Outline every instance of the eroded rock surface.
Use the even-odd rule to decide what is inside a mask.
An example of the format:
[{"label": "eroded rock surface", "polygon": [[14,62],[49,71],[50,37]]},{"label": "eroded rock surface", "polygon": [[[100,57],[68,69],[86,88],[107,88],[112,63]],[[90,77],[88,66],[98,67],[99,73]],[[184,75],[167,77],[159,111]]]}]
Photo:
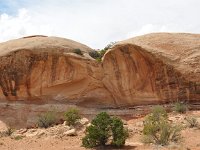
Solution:
[{"label": "eroded rock surface", "polygon": [[[53,37],[30,37],[28,38],[20,39],[0,44],[0,54],[2,55],[0,59],[0,99],[5,100],[20,100],[31,101],[37,100],[38,103],[51,100],[55,101],[66,101],[76,103],[80,103],[83,101],[89,101],[94,104],[101,103],[103,99],[106,99],[108,104],[112,104],[112,100],[108,91],[104,87],[103,83],[101,81],[103,78],[103,74],[101,64],[92,59],[88,54],[92,49],[79,43],[65,39]],[[73,53],[73,49],[81,49],[83,56]]]},{"label": "eroded rock surface", "polygon": [[198,79],[191,78],[191,80],[184,74],[179,70],[175,67],[178,65],[178,62],[174,63],[174,65],[162,60],[155,54],[150,53],[143,48],[139,46],[131,44],[123,44],[121,45],[117,45],[105,55],[103,65],[105,76],[103,80],[104,84],[107,88],[112,93],[115,100],[116,105],[121,105],[119,106],[127,105],[131,106],[132,105],[155,104],[178,101],[200,101],[200,87]]},{"label": "eroded rock surface", "polygon": [[112,92],[110,93],[115,93],[115,99],[118,104],[143,104],[168,102],[177,101],[185,101],[198,103],[200,99],[200,34],[182,34],[159,33],[155,34],[150,34],[126,40],[121,42],[106,54],[103,63],[106,74],[103,84],[107,85]]},{"label": "eroded rock surface", "polygon": [[[7,102],[16,101],[32,102],[38,104],[44,104],[53,101],[53,103],[74,103],[81,106],[94,107],[110,107],[131,106],[147,104],[157,104],[175,101],[179,100],[193,102],[199,102],[200,98],[200,34],[176,34],[160,33],[158,34],[151,34],[119,42],[110,50],[104,56],[102,63],[100,63],[91,58],[88,53],[93,50],[84,45],[71,40],[53,37],[33,36],[7,42],[0,44],[0,99]],[[73,53],[73,49],[81,49],[83,56]]]}]

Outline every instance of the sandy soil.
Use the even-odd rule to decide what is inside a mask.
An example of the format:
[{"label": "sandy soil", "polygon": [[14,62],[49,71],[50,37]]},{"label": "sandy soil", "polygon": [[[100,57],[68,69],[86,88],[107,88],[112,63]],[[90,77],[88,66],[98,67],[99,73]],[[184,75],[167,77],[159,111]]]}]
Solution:
[{"label": "sandy soil", "polygon": [[[86,148],[81,147],[81,140],[85,133],[81,132],[76,136],[66,136],[62,138],[48,137],[27,137],[20,139],[13,139],[9,137],[4,137],[0,138],[0,150],[83,150]],[[165,146],[159,146],[151,144],[152,145],[144,145],[141,141],[142,136],[141,132],[137,132],[142,128],[141,123],[144,118],[140,118],[136,119],[132,119],[128,121],[127,122],[128,126],[134,130],[135,128],[137,131],[132,132],[130,136],[126,142],[125,147],[122,149],[137,150],[200,150],[200,129],[198,128],[188,128],[184,129],[181,133],[182,137],[182,139],[180,143],[172,144],[169,145],[164,147]],[[169,117],[174,118],[181,122],[182,121],[181,119],[186,117],[187,116],[196,116],[198,121],[200,117],[200,111],[193,111],[191,112],[187,112],[189,113],[183,115],[177,114],[169,114]],[[103,149],[113,149],[108,147]]]},{"label": "sandy soil", "polygon": [[17,140],[9,138],[4,138],[0,139],[0,149],[3,150],[83,150],[85,149],[81,147],[81,140],[80,136],[75,136],[77,137],[70,137],[63,139],[47,138],[25,138]]}]

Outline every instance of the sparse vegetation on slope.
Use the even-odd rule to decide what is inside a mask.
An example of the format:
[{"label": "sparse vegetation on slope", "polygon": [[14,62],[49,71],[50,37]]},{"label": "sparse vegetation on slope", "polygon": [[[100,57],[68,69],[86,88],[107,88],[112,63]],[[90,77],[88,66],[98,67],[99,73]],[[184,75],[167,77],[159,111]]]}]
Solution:
[{"label": "sparse vegetation on slope", "polygon": [[97,59],[100,57],[100,53],[99,52],[94,50],[94,51],[89,52],[89,54],[92,58]]},{"label": "sparse vegetation on slope", "polygon": [[79,49],[75,49],[74,48],[73,53],[75,53],[82,56],[83,54],[81,50]]},{"label": "sparse vegetation on slope", "polygon": [[102,60],[102,58],[106,52],[108,50],[112,48],[116,42],[112,42],[110,43],[103,49],[99,51],[93,51],[89,52],[89,55],[93,58],[97,60],[99,62],[103,61]]}]

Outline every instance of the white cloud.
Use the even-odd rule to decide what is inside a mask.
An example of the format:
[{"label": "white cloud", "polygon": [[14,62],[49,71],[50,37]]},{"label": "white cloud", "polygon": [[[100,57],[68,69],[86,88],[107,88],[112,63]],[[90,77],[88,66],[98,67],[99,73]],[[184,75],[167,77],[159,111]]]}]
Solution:
[{"label": "white cloud", "polygon": [[200,22],[199,18],[200,10],[200,0],[169,0],[165,1],[157,0],[139,0],[141,1],[133,0],[84,0],[86,1],[78,0],[36,0],[32,1],[20,0],[15,1],[7,0],[3,1],[8,1],[9,5],[16,9],[16,15],[5,13],[0,15],[0,41],[3,41],[24,36],[35,34],[40,34],[54,36],[59,36],[72,39],[88,45],[94,48],[103,48],[108,42],[122,40],[134,36],[154,32],[187,32],[200,33],[200,27],[199,29]]},{"label": "white cloud", "polygon": [[150,33],[161,32],[173,32],[171,33],[176,32],[189,32],[189,29],[192,27],[188,25],[186,28],[184,25],[180,28],[177,24],[168,24],[164,25],[152,24],[147,24],[143,26],[140,29],[136,30],[133,31],[128,33],[127,35],[127,39],[128,38],[141,35]]},{"label": "white cloud", "polygon": [[32,16],[29,14],[27,9],[21,9],[17,12],[19,13],[15,16],[11,16],[7,14],[1,14],[0,17],[0,41],[5,41],[10,39],[17,38],[29,35],[36,34],[40,34],[51,35],[52,30],[50,26],[48,25],[44,25],[34,24],[32,21]]}]

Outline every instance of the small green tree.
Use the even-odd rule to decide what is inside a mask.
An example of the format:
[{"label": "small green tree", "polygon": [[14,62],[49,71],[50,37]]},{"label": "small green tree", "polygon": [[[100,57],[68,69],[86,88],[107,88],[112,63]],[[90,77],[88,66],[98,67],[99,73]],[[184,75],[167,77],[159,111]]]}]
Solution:
[{"label": "small green tree", "polygon": [[149,139],[149,141],[153,142],[153,143],[162,145],[166,145],[171,141],[177,142],[180,138],[180,134],[181,128],[180,126],[173,126],[168,122],[168,118],[167,113],[164,108],[160,106],[155,106],[157,107],[154,107],[151,113],[151,114],[148,115],[144,122],[143,134],[148,137],[145,139]]},{"label": "small green tree", "polygon": [[118,118],[111,118],[106,112],[102,112],[96,116],[97,117],[93,119],[90,126],[86,128],[86,136],[82,139],[82,143],[84,147],[89,148],[100,146],[105,146],[107,142],[108,144],[108,139],[112,137],[112,142],[110,143],[114,146],[120,147],[124,145],[128,134],[126,130],[124,129],[122,121]]},{"label": "small green tree", "polygon": [[55,125],[56,120],[55,113],[53,112],[47,112],[39,116],[37,123],[38,126],[40,127],[47,128],[53,125],[54,123]]},{"label": "small green tree", "polygon": [[66,122],[67,120],[67,123],[70,127],[71,125],[74,126],[75,125],[79,118],[80,119],[81,118],[79,112],[76,108],[70,108],[67,112],[66,111],[64,115]]},{"label": "small green tree", "polygon": [[101,112],[93,119],[91,123],[92,125],[87,128],[86,131],[87,133],[85,138],[83,138],[83,145],[84,147],[88,147],[105,146],[106,143],[111,134],[110,131],[111,119],[109,115],[105,112]]}]

